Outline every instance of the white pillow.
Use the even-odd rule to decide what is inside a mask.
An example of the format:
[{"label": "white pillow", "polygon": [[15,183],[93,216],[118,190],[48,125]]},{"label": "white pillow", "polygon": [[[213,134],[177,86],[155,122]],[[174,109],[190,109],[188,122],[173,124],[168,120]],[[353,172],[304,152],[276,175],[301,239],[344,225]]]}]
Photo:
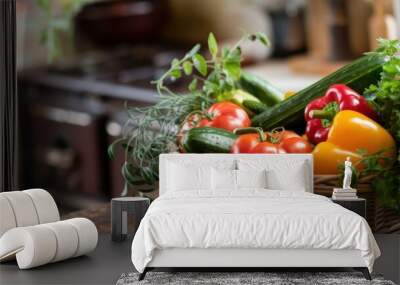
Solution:
[{"label": "white pillow", "polygon": [[236,170],[236,176],[237,186],[239,189],[242,188],[267,188],[267,179],[266,170]]},{"label": "white pillow", "polygon": [[232,191],[237,189],[236,176],[236,170],[228,169],[222,169],[212,167],[212,188],[217,191],[220,190],[228,190]]},{"label": "white pillow", "polygon": [[243,188],[267,188],[267,180],[266,171],[264,170],[259,171],[255,170],[236,170],[220,169],[212,168],[212,180],[213,188],[216,192],[220,192],[222,190],[227,190],[232,191],[237,190]]},{"label": "white pillow", "polygon": [[277,159],[271,160],[258,159],[254,160],[238,160],[238,168],[241,170],[256,170],[265,169],[266,171],[267,188],[273,190],[305,191],[309,188],[308,186],[310,182],[308,180],[310,170],[307,163],[303,160],[292,160],[284,159],[286,160]]},{"label": "white pillow", "polygon": [[167,187],[168,191],[176,191],[195,190],[193,189],[200,190],[200,189],[211,190],[212,189],[211,178],[211,167],[201,166],[190,166],[179,164],[173,163],[168,164],[168,170]]},{"label": "white pillow", "polygon": [[306,192],[306,188],[307,182],[305,168],[303,164],[303,167],[295,167],[287,171],[280,169],[271,169],[267,171],[267,179],[268,189],[278,190],[299,191]]}]

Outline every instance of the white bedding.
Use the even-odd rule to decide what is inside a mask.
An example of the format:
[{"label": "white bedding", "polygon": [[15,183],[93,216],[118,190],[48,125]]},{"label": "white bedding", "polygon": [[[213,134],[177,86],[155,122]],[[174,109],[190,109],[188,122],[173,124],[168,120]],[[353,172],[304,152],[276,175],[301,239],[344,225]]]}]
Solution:
[{"label": "white bedding", "polygon": [[372,271],[374,260],[381,254],[366,220],[354,213],[332,202],[326,197],[305,192],[258,189],[248,189],[239,191],[221,191],[217,197],[202,192],[201,197],[198,191],[190,191],[166,193],[154,201],[141,222],[132,244],[132,261],[136,269],[141,273],[152,258],[155,249],[176,248],[259,248],[320,249],[359,249],[367,267]]}]

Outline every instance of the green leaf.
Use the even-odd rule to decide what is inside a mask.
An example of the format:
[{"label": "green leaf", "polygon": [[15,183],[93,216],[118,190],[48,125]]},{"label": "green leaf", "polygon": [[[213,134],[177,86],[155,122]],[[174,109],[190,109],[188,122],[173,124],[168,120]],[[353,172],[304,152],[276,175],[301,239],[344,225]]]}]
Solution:
[{"label": "green leaf", "polygon": [[196,69],[202,76],[206,76],[207,74],[207,65],[205,60],[203,56],[199,54],[195,54],[193,57],[193,63]]},{"label": "green leaf", "polygon": [[176,58],[174,58],[171,63],[171,67],[175,69],[179,68],[180,66],[180,61]]},{"label": "green leaf", "polygon": [[196,53],[198,53],[201,47],[201,45],[200,44],[196,44],[186,55],[185,57],[189,57],[189,58],[193,57]]},{"label": "green leaf", "polygon": [[192,66],[191,62],[187,61],[186,60],[183,64],[183,68],[184,72],[186,75],[190,75],[191,74],[193,69]]},{"label": "green leaf", "polygon": [[192,80],[188,87],[189,91],[194,92],[197,88],[197,80],[196,78]]},{"label": "green leaf", "polygon": [[225,69],[225,73],[229,76],[236,80],[239,79],[241,72],[241,68],[240,64],[241,60],[241,50],[240,48],[236,48],[228,53],[223,61],[223,68]]},{"label": "green leaf", "polygon": [[213,34],[214,33],[210,33],[208,39],[208,44],[209,50],[213,58],[215,58],[217,56],[218,50],[218,45],[216,40]]},{"label": "green leaf", "polygon": [[233,79],[238,80],[241,74],[240,62],[230,61],[228,61],[224,63],[224,67],[229,76],[231,76]]},{"label": "green leaf", "polygon": [[121,171],[122,175],[127,183],[134,185],[143,184],[144,180],[143,179],[139,174],[138,176],[139,170],[140,169],[132,167],[128,162],[125,162],[122,167]]},{"label": "green leaf", "polygon": [[118,145],[125,142],[126,140],[125,138],[121,138],[116,140],[110,145],[109,146],[107,150],[108,155],[112,160],[115,159],[115,150],[117,146]]},{"label": "green leaf", "polygon": [[156,178],[155,176],[154,178],[154,173],[151,168],[152,167],[142,167],[141,170],[141,175],[148,184],[152,184],[151,182],[155,180]]},{"label": "green leaf", "polygon": [[227,57],[228,56],[230,52],[229,48],[225,47],[223,47],[222,50],[222,57],[223,59]]},{"label": "green leaf", "polygon": [[235,61],[240,63],[241,59],[241,51],[240,47],[235,48],[234,50],[230,51],[228,55],[227,56],[227,60],[231,61]]},{"label": "green leaf", "polygon": [[260,42],[266,46],[269,46],[270,45],[269,41],[267,37],[264,33],[260,32],[258,32],[255,34],[257,38]]},{"label": "green leaf", "polygon": [[152,185],[147,185],[149,186],[142,186],[137,188],[138,191],[144,193],[150,193],[154,191],[155,189],[156,188]]},{"label": "green leaf", "polygon": [[170,76],[173,80],[179,79],[182,75],[180,69],[173,69],[172,71],[171,69]]},{"label": "green leaf", "polygon": [[219,86],[218,84],[211,81],[205,81],[203,87],[203,91],[208,95],[212,94],[216,94],[219,93]]}]

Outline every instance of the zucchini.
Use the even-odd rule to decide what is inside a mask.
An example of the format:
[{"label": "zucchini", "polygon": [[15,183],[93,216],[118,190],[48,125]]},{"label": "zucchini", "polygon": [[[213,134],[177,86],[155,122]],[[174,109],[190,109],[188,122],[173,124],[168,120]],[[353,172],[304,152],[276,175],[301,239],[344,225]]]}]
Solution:
[{"label": "zucchini", "polygon": [[267,109],[269,108],[263,103],[250,100],[244,100],[243,103],[242,103],[245,108],[250,110],[252,112],[256,114],[257,114],[261,113]]},{"label": "zucchini", "polygon": [[208,127],[202,127],[200,128],[195,128],[191,129],[184,134],[182,143],[185,150],[189,153],[229,153],[232,145],[237,137],[234,133],[223,129]]},{"label": "zucchini", "polygon": [[248,92],[258,98],[262,102],[268,106],[272,106],[282,101],[284,97],[284,93],[279,90],[267,81],[255,75],[243,72],[240,78],[239,83],[240,87],[244,90]]},{"label": "zucchini", "polygon": [[299,120],[303,120],[304,114],[304,110],[307,104],[314,99],[323,96],[326,91],[332,84],[339,83],[345,84],[361,94],[370,85],[375,83],[379,80],[384,60],[382,56],[375,54],[368,54],[343,67],[338,70],[292,96],[277,105],[272,107],[260,114],[252,118],[252,125],[261,127],[265,129],[269,129],[280,126],[285,126]]}]

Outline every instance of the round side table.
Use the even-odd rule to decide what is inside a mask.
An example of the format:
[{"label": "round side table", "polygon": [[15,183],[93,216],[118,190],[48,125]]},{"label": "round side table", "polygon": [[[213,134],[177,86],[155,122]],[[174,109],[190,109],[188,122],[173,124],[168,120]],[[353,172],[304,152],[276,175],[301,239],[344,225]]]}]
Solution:
[{"label": "round side table", "polygon": [[[128,234],[134,234],[135,234],[142,218],[143,218],[150,204],[150,200],[148,198],[138,197],[121,197],[117,198],[113,198],[111,201],[111,236],[113,241],[122,241],[126,239]],[[128,219],[132,219],[133,227],[133,232],[128,233]]]}]

